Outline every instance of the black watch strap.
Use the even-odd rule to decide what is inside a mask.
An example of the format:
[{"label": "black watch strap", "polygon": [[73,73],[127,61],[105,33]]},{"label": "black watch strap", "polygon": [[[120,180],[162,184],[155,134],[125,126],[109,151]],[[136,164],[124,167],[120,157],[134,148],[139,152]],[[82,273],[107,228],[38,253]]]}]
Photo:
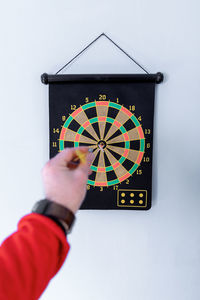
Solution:
[{"label": "black watch strap", "polygon": [[61,226],[62,230],[64,228],[66,233],[70,233],[72,226],[75,220],[75,216],[72,211],[68,209],[64,206],[54,202],[47,199],[42,199],[44,200],[37,201],[32,210],[32,212],[44,215],[51,218],[52,219]]}]

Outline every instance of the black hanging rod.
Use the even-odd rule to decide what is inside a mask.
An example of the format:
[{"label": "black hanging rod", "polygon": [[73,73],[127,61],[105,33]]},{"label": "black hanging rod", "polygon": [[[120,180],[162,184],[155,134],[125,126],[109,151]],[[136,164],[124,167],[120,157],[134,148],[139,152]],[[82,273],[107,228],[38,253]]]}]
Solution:
[{"label": "black hanging rod", "polygon": [[164,77],[163,73],[159,72],[155,74],[61,74],[53,75],[45,73],[41,75],[41,80],[43,84],[66,82],[154,82],[158,84],[162,82],[164,78]]}]

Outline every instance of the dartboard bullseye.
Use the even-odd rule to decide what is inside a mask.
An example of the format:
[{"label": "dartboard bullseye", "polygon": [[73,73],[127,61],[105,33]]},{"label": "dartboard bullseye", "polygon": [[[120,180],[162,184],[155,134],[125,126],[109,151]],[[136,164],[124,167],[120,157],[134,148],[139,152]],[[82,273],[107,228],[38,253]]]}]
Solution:
[{"label": "dartboard bullseye", "polygon": [[60,133],[59,142],[59,148],[61,151],[70,144],[72,146],[76,147],[84,145],[88,146],[93,149],[95,157],[91,167],[93,172],[88,181],[88,184],[94,186],[107,187],[118,184],[129,178],[139,167],[143,157],[145,148],[145,140],[143,130],[141,124],[131,111],[119,104],[109,101],[94,101],[87,104],[82,105],[72,113],[70,115],[66,120]]}]

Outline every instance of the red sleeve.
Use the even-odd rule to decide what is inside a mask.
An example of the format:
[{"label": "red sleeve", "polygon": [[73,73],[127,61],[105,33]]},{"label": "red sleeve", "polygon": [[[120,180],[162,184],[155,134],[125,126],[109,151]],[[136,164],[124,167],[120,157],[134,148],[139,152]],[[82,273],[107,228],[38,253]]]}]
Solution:
[{"label": "red sleeve", "polygon": [[0,248],[0,299],[13,300],[13,299],[28,300],[37,300],[48,284],[51,278],[55,275],[62,265],[69,250],[69,245],[66,240],[66,236],[60,227],[52,220],[44,216],[33,213],[22,218],[18,224],[18,230],[6,239],[2,244]]}]

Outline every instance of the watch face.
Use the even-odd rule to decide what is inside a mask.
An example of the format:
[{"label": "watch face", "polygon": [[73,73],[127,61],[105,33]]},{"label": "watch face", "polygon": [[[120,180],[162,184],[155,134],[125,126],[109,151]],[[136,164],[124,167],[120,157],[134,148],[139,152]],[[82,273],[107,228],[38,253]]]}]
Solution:
[{"label": "watch face", "polygon": [[75,217],[73,213],[68,209],[65,207],[47,199],[37,201],[33,208],[31,212],[41,214],[48,217],[52,219],[57,223],[62,225],[67,233],[69,233],[70,232],[75,219]]},{"label": "watch face", "polygon": [[36,202],[32,210],[32,212],[38,213],[41,214],[45,212],[47,205],[48,207],[49,201],[45,199],[43,200],[39,200],[41,201]]}]

